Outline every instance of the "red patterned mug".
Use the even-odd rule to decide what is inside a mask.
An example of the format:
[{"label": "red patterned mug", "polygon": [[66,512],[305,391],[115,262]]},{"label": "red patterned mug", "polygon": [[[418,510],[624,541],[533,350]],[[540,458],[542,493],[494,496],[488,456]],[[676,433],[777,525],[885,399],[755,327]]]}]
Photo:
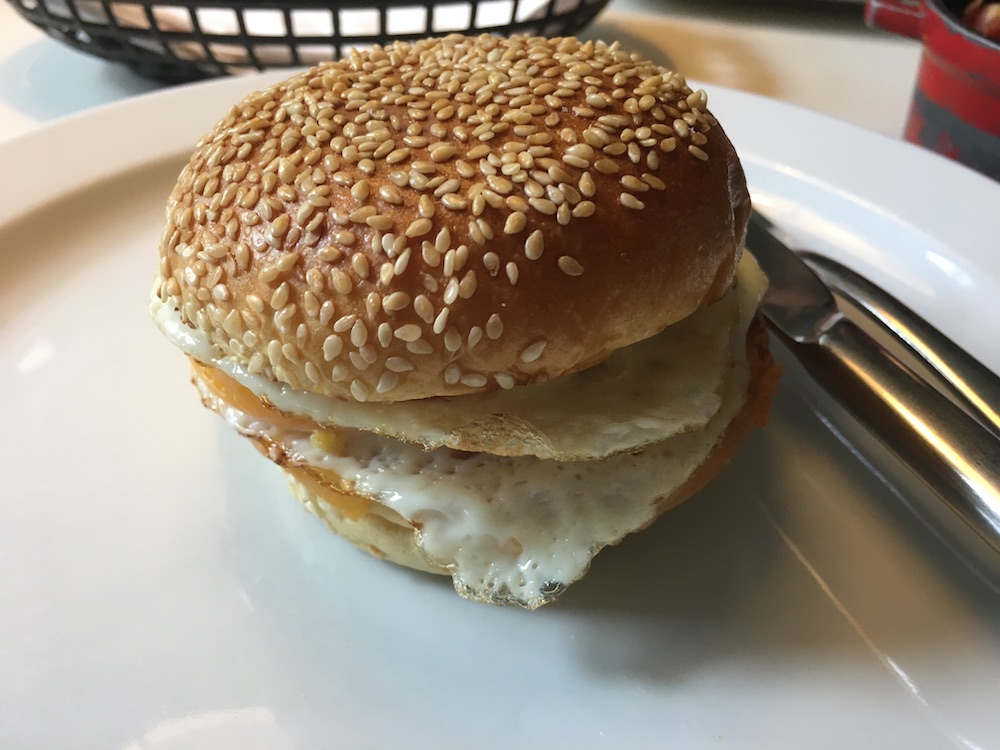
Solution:
[{"label": "red patterned mug", "polygon": [[967,165],[1000,181],[1000,44],[976,33],[960,20],[969,0],[866,0],[866,21],[870,25],[922,40],[923,53],[904,135],[906,140],[919,144]]}]

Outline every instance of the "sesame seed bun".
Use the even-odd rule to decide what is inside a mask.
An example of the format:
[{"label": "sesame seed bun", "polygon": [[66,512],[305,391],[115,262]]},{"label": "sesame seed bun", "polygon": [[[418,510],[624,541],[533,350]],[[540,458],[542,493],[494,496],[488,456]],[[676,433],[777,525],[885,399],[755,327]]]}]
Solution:
[{"label": "sesame seed bun", "polygon": [[609,45],[567,39],[449,37],[352,53],[346,60],[324,64],[243,99],[200,141],[169,200],[155,295],[211,340],[217,354],[293,389],[357,401],[397,401],[484,391],[547,380],[594,365],[619,348],[647,338],[722,295],[731,284],[750,208],[744,177],[731,143],[707,109],[705,92],[691,90],[681,76]]}]

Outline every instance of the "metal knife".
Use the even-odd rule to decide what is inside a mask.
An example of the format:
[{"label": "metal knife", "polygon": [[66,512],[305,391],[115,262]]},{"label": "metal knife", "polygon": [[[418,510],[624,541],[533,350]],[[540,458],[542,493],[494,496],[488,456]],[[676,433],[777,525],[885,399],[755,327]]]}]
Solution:
[{"label": "metal knife", "polygon": [[929,368],[956,403],[964,404],[973,417],[978,419],[1000,439],[1000,378],[900,301],[849,268],[827,257],[806,251],[798,251],[798,255],[813,269],[836,296],[848,302],[890,336],[890,341],[898,343],[917,361]]},{"label": "metal knife", "polygon": [[903,462],[916,476],[994,551],[1000,554],[1000,442],[990,431],[920,377],[843,314],[830,290],[802,259],[779,239],[777,229],[765,218],[754,211],[745,244],[771,282],[760,309],[771,327],[816,382],[859,420],[891,452]]}]

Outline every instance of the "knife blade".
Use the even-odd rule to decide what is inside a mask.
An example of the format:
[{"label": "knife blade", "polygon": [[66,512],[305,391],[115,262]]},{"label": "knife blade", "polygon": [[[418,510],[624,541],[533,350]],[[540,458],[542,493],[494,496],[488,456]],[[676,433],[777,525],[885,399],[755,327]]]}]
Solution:
[{"label": "knife blade", "polygon": [[769,280],[769,287],[761,307],[767,319],[787,337],[799,343],[815,343],[826,329],[836,324],[842,315],[831,291],[805,263],[799,262],[779,236],[779,230],[761,214],[753,211],[747,230],[746,245]]},{"label": "knife blade", "polygon": [[760,308],[771,329],[814,379],[920,479],[925,486],[995,552],[1000,554],[1000,442],[987,429],[889,352],[841,312],[831,291],[804,261],[782,241],[772,223],[755,211],[748,227],[746,246],[769,278],[770,285]]}]

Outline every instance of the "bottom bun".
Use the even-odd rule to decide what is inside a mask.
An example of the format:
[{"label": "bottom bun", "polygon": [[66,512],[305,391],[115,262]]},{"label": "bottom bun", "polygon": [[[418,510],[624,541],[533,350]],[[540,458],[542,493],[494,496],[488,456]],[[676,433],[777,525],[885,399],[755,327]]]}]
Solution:
[{"label": "bottom bun", "polygon": [[[781,370],[769,352],[767,332],[760,318],[756,316],[747,330],[746,342],[748,377],[745,402],[702,462],[694,467],[686,480],[672,492],[654,500],[656,513],[645,526],[649,525],[667,510],[677,506],[700,490],[720,471],[726,466],[753,428],[763,426],[766,422]],[[417,530],[398,513],[382,505],[376,504],[377,511],[366,513],[357,518],[350,518],[322,496],[322,489],[302,474],[302,469],[284,467],[284,471],[293,494],[307,509],[325,522],[330,529],[361,549],[379,558],[421,571],[445,575],[451,575],[449,567],[430,560],[418,544]]]},{"label": "bottom bun", "polygon": [[417,544],[416,531],[401,515],[381,505],[378,513],[368,512],[356,520],[347,516],[312,488],[315,484],[303,482],[299,469],[282,468],[292,493],[309,511],[324,521],[331,530],[359,548],[377,558],[424,572],[445,575],[451,574],[447,568],[427,559]]}]

